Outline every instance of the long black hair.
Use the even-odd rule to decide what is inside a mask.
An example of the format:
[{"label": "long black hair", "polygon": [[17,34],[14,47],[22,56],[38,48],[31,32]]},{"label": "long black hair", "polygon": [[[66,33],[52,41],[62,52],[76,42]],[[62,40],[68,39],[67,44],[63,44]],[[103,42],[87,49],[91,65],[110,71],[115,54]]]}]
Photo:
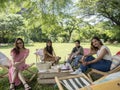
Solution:
[{"label": "long black hair", "polygon": [[18,42],[19,40],[23,43],[23,47],[25,50],[24,42],[22,38],[17,38],[15,41],[15,46],[12,50],[12,53],[13,51],[16,55],[20,53],[20,48],[18,46],[17,40]]},{"label": "long black hair", "polygon": [[94,40],[92,39],[97,39],[95,40],[99,41],[100,45],[103,45],[102,41],[100,40],[101,39],[96,36],[94,36],[91,40],[91,50],[93,50],[97,51],[98,49],[99,48],[94,46],[92,41]]},{"label": "long black hair", "polygon": [[[48,51],[52,56],[53,52],[52,41],[51,40],[47,40],[45,50],[46,48],[47,53]],[[48,43],[51,43],[51,46],[48,46]]]}]

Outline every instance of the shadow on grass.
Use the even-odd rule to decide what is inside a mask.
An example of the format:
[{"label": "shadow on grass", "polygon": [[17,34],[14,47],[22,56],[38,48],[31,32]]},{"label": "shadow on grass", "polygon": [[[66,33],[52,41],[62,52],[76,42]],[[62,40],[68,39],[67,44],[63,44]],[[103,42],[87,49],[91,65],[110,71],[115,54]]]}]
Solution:
[{"label": "shadow on grass", "polygon": [[[29,82],[27,83],[31,86],[29,87],[32,87],[32,90],[58,90],[57,86],[55,84],[53,85],[41,85],[37,83],[37,74],[31,82]],[[8,77],[6,77],[4,78],[1,79],[0,77],[0,90],[9,90],[9,82]],[[24,71],[23,74],[25,77],[25,78],[29,79],[32,75],[32,74],[26,71]],[[15,90],[24,90],[24,88],[23,84],[21,84],[15,88],[17,89]],[[35,72],[37,72],[37,70],[34,66],[33,68],[29,69]],[[0,71],[0,74],[5,72],[7,71]]]}]

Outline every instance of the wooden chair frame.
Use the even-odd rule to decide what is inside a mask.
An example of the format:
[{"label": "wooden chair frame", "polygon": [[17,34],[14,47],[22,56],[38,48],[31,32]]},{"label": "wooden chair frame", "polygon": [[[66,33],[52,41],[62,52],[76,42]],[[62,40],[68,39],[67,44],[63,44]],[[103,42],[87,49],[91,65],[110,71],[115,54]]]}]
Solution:
[{"label": "wooden chair frame", "polygon": [[[117,66],[117,67],[107,72],[103,72],[95,69],[90,69],[92,70],[88,73],[87,74],[88,77],[92,80],[93,80],[91,76],[92,72],[93,73],[99,74],[103,76],[113,73],[120,71],[120,65]],[[119,55],[119,52],[117,52],[116,55]],[[113,58],[113,60],[114,60],[114,59]]]},{"label": "wooden chair frame", "polygon": [[43,51],[42,47],[41,49],[38,49],[37,48],[35,53],[36,57],[36,63],[43,61],[44,57],[44,55],[41,55],[37,54],[37,51],[39,50]]},{"label": "wooden chair frame", "polygon": [[[118,79],[111,80],[103,83],[100,83],[100,84],[93,84],[93,85],[89,86],[87,88],[85,87],[77,90],[120,90],[120,78],[119,79],[117,78]],[[102,78],[100,79],[101,80]],[[98,81],[100,81],[98,80]],[[88,89],[89,88],[89,89]]]},{"label": "wooden chair frame", "polygon": [[33,63],[26,69],[24,70],[27,71],[32,74],[34,74],[30,77],[31,78],[27,80],[26,78],[26,81],[31,82],[36,75],[37,73],[30,70],[28,69],[34,65],[36,64],[34,63]]},{"label": "wooden chair frame", "polygon": [[[98,84],[94,84],[86,75],[82,74],[83,75],[78,75],[66,77],[59,77],[61,78],[55,77],[55,80],[58,86],[59,90],[64,90],[64,89],[61,83],[60,84],[60,80],[69,79],[79,77],[83,77],[90,81],[92,84],[93,85],[82,87],[84,88],[77,89],[80,90],[120,90],[120,78],[118,78],[108,81]],[[105,76],[100,79],[96,81],[99,81],[105,78],[107,76]]]},{"label": "wooden chair frame", "polygon": [[92,83],[92,81],[90,81],[90,80],[85,74],[82,74],[78,75],[71,76],[61,77],[55,77],[55,80],[59,88],[59,90],[64,90],[63,86],[61,85],[60,80],[70,79],[80,77],[84,77],[85,78]]},{"label": "wooden chair frame", "polygon": [[[8,72],[4,72],[6,73],[0,75],[0,78],[3,78],[7,76]],[[6,70],[7,70],[7,67],[0,66],[1,69]]]},{"label": "wooden chair frame", "polygon": [[[34,65],[34,63],[33,63],[26,69],[24,70],[27,71],[32,74],[34,74],[29,78],[31,79],[26,79],[27,82],[29,82],[33,80],[33,79],[36,75],[36,73],[28,69]],[[0,78],[3,78],[8,77],[8,70],[7,72],[1,75],[0,74]],[[7,69],[9,68],[4,67],[1,68],[9,70]]]},{"label": "wooden chair frame", "polygon": [[93,73],[99,74],[103,76],[113,73],[120,71],[120,65],[118,66],[112,70],[111,70],[107,72],[103,72],[95,69],[90,69],[92,70],[88,73],[87,74],[88,77],[92,80],[93,80],[91,76],[92,72]]}]

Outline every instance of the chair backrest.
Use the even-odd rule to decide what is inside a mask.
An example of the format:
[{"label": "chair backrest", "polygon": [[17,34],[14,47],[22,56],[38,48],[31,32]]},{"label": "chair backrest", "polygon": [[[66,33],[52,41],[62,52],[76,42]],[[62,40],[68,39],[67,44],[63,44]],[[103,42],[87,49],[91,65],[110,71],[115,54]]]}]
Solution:
[{"label": "chair backrest", "polygon": [[116,67],[120,65],[120,51],[115,54],[117,55],[112,56],[112,63],[110,69],[111,70],[115,69]]},{"label": "chair backrest", "polygon": [[87,55],[90,51],[90,49],[88,48],[84,48],[84,55]]},{"label": "chair backrest", "polygon": [[[37,60],[35,61],[38,61],[38,59],[41,61],[43,61],[44,57],[43,49],[36,49],[36,52],[33,54],[36,54],[36,58]],[[38,58],[38,57],[39,57],[40,58]]]},{"label": "chair backrest", "polygon": [[120,55],[120,51],[119,50],[116,54],[116,55]]},{"label": "chair backrest", "polygon": [[91,85],[91,83],[86,79],[82,77],[77,78],[79,77],[75,78],[63,80],[60,82],[69,90],[76,90],[83,87]]},{"label": "chair backrest", "polygon": [[83,75],[77,75],[68,77],[64,78],[66,77],[60,78],[59,79],[61,84],[67,88],[69,90],[76,90],[83,87],[91,85],[92,83],[86,76],[82,74]]},{"label": "chair backrest", "polygon": [[10,60],[9,59],[6,55],[1,52],[0,53],[0,65],[3,66],[9,67],[11,64]]}]

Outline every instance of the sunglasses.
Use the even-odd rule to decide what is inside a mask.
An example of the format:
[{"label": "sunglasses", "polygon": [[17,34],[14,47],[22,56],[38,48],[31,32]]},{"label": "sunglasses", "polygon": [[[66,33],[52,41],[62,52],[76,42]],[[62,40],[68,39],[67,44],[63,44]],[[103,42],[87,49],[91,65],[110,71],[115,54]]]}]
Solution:
[{"label": "sunglasses", "polygon": [[19,44],[24,44],[22,42],[18,42],[20,43],[16,43]]}]

